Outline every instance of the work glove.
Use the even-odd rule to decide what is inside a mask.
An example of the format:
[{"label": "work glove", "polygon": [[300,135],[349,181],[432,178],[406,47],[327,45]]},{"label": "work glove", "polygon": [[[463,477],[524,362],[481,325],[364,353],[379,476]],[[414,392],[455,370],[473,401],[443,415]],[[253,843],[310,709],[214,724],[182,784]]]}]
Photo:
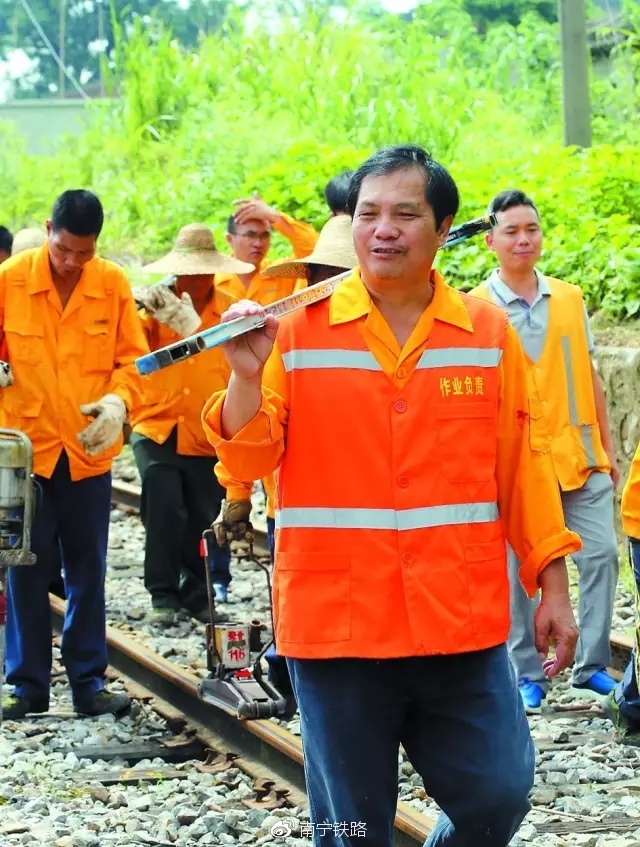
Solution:
[{"label": "work glove", "polygon": [[12,370],[10,364],[4,361],[0,360],[0,388],[5,388],[12,385],[14,381]]},{"label": "work glove", "polygon": [[236,500],[228,501],[224,500],[222,506],[221,513],[212,526],[218,545],[223,548],[229,541],[241,541],[254,542],[254,537],[253,527],[250,521],[250,516],[252,505],[250,500]]},{"label": "work glove", "polygon": [[201,324],[201,319],[194,307],[190,295],[184,291],[179,299],[170,288],[165,285],[156,285],[152,286],[140,286],[131,290],[137,303],[141,304],[149,314],[184,338],[195,333]]},{"label": "work glove", "polygon": [[95,456],[106,450],[115,444],[123,431],[123,427],[127,412],[124,401],[117,394],[107,394],[96,402],[83,405],[79,407],[82,414],[94,417],[93,421],[77,436],[88,456]]}]

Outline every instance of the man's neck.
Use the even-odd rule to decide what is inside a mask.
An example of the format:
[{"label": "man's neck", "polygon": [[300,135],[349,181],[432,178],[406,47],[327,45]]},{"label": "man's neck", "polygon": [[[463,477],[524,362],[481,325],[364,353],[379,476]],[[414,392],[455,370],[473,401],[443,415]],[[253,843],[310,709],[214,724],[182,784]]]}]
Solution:
[{"label": "man's neck", "polygon": [[521,272],[516,272],[499,268],[498,275],[503,283],[509,287],[515,294],[530,303],[535,299],[538,293],[538,279],[534,269],[528,269]]},{"label": "man's neck", "polygon": [[[425,283],[403,285],[401,280],[389,281],[381,280],[365,284],[373,302],[385,319],[402,350],[423,313],[432,301],[434,293],[434,285],[430,280]],[[383,283],[391,283],[388,287]]]},{"label": "man's neck", "polygon": [[259,268],[254,271],[246,274],[239,274],[237,275],[239,279],[245,288],[247,290],[248,290],[254,277],[259,272]]}]

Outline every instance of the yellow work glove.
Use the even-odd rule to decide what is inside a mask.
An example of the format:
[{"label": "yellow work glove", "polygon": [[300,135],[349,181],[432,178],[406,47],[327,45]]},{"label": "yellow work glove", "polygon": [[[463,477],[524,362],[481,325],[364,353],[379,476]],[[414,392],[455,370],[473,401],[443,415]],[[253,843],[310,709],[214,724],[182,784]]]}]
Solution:
[{"label": "yellow work glove", "polygon": [[236,500],[228,501],[224,500],[222,506],[221,513],[212,526],[218,545],[223,548],[229,541],[244,541],[253,542],[254,538],[253,526],[250,521],[250,516],[252,505],[250,500]]},{"label": "yellow work glove", "polygon": [[4,361],[0,360],[0,388],[4,388],[12,385],[14,381],[12,370],[10,364]]},{"label": "yellow work glove", "polygon": [[184,292],[179,299],[166,285],[155,285],[153,286],[142,286],[132,289],[133,296],[137,303],[141,304],[151,316],[183,337],[191,335],[197,331],[201,324],[201,319],[194,307],[189,293]]},{"label": "yellow work glove", "polygon": [[116,443],[122,432],[127,412],[124,401],[117,394],[107,394],[96,402],[83,405],[79,407],[82,414],[94,417],[93,421],[77,436],[88,456],[94,456],[106,450]]}]

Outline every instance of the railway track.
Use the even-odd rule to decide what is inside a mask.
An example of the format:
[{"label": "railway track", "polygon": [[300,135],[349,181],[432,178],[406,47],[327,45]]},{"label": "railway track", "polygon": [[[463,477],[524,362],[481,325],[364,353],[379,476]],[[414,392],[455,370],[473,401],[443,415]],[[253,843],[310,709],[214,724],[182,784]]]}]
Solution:
[{"label": "railway track", "polygon": [[[198,677],[135,642],[117,630],[108,628],[110,663],[116,672],[130,680],[135,695],[136,686],[149,693],[167,714],[178,713],[194,728],[202,742],[247,765],[247,773],[269,779],[281,793],[293,798],[304,797],[305,785],[301,740],[273,721],[242,722],[203,702],[198,695]],[[423,844],[434,824],[433,820],[400,800],[395,825],[395,842],[398,847],[412,847]],[[611,632],[613,670],[622,672],[629,661],[633,647],[633,639],[621,633]],[[138,510],[140,493],[136,486],[115,481],[113,487],[113,503],[125,511],[134,512]],[[549,720],[586,718],[588,714],[573,706],[553,708]],[[256,526],[257,551],[267,554],[266,527]],[[540,750],[556,751],[563,746],[557,739],[543,739],[538,744]],[[584,822],[568,820],[563,825],[576,833]],[[54,613],[61,616],[63,603],[53,598]],[[580,739],[577,735],[564,745],[570,749],[579,745]],[[550,831],[561,824],[538,825],[540,831]],[[590,826],[603,831],[603,824],[590,822]],[[537,808],[546,815],[554,815],[555,811]]]},{"label": "railway track", "polygon": [[[133,697],[152,698],[152,705],[161,715],[178,722],[181,735],[198,739],[204,746],[233,761],[234,766],[263,782],[271,782],[270,794],[290,798],[292,805],[299,805],[302,797],[306,802],[302,747],[300,739],[272,721],[240,721],[202,701],[198,694],[199,678],[108,626],[107,637],[109,653],[110,675],[123,678]],[[395,825],[395,847],[415,847],[423,844],[435,822],[399,801]],[[60,632],[63,624],[64,600],[51,596],[54,627]]]}]

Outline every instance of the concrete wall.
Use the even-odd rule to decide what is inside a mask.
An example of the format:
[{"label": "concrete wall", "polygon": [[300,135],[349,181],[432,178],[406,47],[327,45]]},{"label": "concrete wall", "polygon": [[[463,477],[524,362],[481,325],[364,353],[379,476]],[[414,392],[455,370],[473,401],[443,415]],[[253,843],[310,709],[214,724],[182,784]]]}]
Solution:
[{"label": "concrete wall", "polygon": [[619,506],[623,486],[626,481],[633,456],[640,441],[640,372],[640,347],[625,347],[604,346],[596,347],[597,353],[596,366],[602,380],[606,396],[613,438],[622,476],[617,492],[617,512],[616,519],[619,536],[622,540]]},{"label": "concrete wall", "polygon": [[47,153],[59,138],[67,133],[80,134],[90,116],[90,111],[87,107],[87,102],[79,99],[67,100],[28,100],[0,103],[0,121],[7,121],[13,125],[18,133],[26,138],[28,152],[34,154]]}]

